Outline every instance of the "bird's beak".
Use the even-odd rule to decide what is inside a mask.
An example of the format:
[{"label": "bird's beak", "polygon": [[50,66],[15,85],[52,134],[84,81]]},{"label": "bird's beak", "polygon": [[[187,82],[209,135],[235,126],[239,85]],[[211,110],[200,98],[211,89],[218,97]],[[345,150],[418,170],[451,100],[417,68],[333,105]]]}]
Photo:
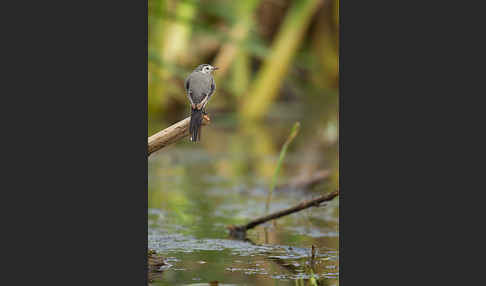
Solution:
[{"label": "bird's beak", "polygon": [[213,70],[218,70],[220,68],[216,67],[213,67]]}]

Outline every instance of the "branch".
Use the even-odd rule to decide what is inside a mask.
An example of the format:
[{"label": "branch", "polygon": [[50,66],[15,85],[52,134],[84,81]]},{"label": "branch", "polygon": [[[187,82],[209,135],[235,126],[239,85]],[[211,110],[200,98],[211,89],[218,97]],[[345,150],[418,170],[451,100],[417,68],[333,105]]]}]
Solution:
[{"label": "branch", "polygon": [[302,202],[296,206],[277,212],[268,215],[251,221],[245,225],[240,226],[236,226],[232,225],[227,227],[230,231],[230,235],[235,238],[242,239],[246,238],[246,231],[259,225],[271,220],[275,219],[312,207],[318,206],[323,202],[332,200],[335,197],[339,195],[339,191],[335,191],[330,193],[311,200],[306,201]]},{"label": "branch", "polygon": [[167,265],[165,262],[163,257],[159,254],[158,254],[153,250],[149,250],[148,253],[147,263],[148,267],[148,279],[150,283],[154,281],[155,280],[161,280],[162,278],[163,270],[161,270],[161,267]]},{"label": "branch", "polygon": [[[188,132],[190,121],[190,116],[184,119],[149,137],[148,138],[148,156],[157,151],[189,135],[189,130]],[[209,116],[203,116],[203,126],[209,124],[210,120]]]}]

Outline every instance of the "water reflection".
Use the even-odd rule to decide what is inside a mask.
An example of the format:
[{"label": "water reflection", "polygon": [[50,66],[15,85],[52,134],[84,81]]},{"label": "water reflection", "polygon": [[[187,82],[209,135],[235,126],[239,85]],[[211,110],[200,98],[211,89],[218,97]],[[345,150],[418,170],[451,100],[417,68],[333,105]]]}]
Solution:
[{"label": "water reflection", "polygon": [[[255,126],[240,126],[214,120],[210,127],[204,129],[203,140],[197,145],[182,141],[151,156],[149,162],[149,211],[148,246],[164,256],[166,264],[157,272],[152,274],[152,285],[277,285],[311,285],[312,279],[318,279],[318,285],[338,285],[339,260],[338,198],[321,207],[308,209],[260,226],[248,232],[249,241],[229,240],[226,225],[241,224],[264,214],[266,194],[280,149],[297,115],[294,111],[293,118],[284,118]],[[270,212],[290,207],[303,200],[308,199],[337,188],[337,146],[324,131],[333,119],[331,115],[323,121],[320,116],[305,115],[302,131],[289,151],[280,175],[279,184],[289,183],[290,179],[311,174],[317,170],[325,169],[330,171],[329,179],[310,190],[305,191],[285,188],[275,191]],[[316,246],[313,260],[312,245]]]}]

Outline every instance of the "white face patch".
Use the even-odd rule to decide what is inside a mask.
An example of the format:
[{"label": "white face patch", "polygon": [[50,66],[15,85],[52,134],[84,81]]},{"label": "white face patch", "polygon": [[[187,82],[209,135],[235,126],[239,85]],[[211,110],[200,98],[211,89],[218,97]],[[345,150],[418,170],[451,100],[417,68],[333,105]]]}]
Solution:
[{"label": "white face patch", "polygon": [[204,66],[202,71],[205,73],[210,73],[211,69],[211,67],[209,66]]}]

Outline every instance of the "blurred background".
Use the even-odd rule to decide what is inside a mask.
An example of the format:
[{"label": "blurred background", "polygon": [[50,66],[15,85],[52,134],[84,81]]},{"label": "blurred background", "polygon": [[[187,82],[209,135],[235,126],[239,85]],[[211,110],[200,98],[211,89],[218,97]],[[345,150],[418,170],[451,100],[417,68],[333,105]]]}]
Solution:
[{"label": "blurred background", "polygon": [[[226,225],[244,223],[265,213],[265,202],[281,149],[296,121],[301,123],[300,132],[291,144],[277,178],[277,186],[308,178],[317,172],[327,171],[329,175],[323,182],[306,190],[282,188],[275,189],[270,210],[275,211],[338,188],[338,98],[339,0],[148,0],[149,11],[148,68],[148,121],[149,136],[191,115],[183,83],[192,70],[200,64],[207,63],[221,68],[215,72],[216,90],[206,108],[212,123],[202,129],[201,143],[194,144],[185,139],[156,153],[149,158],[149,247],[160,252],[172,262],[155,283],[163,285],[219,282],[224,283],[259,285],[296,285],[296,280],[310,286],[312,274],[318,279],[319,285],[338,285],[339,206],[337,199],[322,208],[312,208],[279,220],[275,223],[258,228],[250,234],[251,246],[227,241]],[[311,246],[318,248],[320,266],[309,272],[307,260]]]}]

